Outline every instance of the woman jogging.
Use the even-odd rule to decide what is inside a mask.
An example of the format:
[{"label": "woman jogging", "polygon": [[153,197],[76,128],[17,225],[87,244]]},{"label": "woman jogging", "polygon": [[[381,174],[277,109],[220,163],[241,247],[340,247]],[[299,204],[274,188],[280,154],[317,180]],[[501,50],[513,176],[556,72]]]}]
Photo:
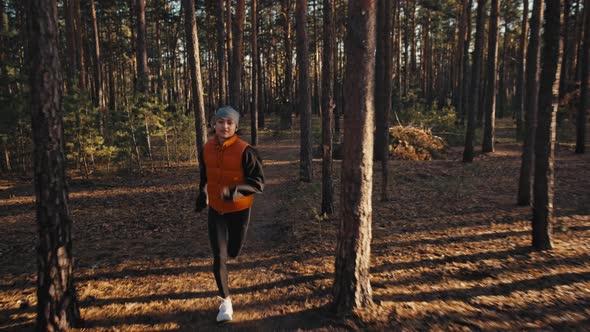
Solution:
[{"label": "woman jogging", "polygon": [[214,259],[213,269],[222,302],[217,317],[217,322],[232,321],[233,310],[228,285],[227,257],[236,258],[240,251],[245,241],[254,194],[263,192],[264,178],[261,162],[256,150],[240,139],[236,133],[239,120],[239,113],[230,106],[226,106],[217,110],[214,117],[214,123],[215,135],[205,144],[200,162],[200,180],[199,193],[196,203],[196,211],[201,212],[208,204],[208,232]]}]

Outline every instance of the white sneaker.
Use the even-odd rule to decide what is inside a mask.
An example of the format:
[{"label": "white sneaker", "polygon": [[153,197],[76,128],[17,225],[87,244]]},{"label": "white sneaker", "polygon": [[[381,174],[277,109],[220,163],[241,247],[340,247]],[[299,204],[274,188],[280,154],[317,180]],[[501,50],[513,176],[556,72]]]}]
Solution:
[{"label": "white sneaker", "polygon": [[232,320],[233,313],[232,302],[231,304],[231,299],[230,297],[223,299],[222,297],[222,302],[219,308],[219,312],[217,316],[217,322],[221,322],[230,321]]}]

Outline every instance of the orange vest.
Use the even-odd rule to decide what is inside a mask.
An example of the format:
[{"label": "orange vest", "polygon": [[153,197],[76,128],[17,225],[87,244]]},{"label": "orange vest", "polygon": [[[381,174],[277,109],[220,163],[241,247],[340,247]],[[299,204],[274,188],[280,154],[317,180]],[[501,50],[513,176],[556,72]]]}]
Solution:
[{"label": "orange vest", "polygon": [[239,211],[252,207],[254,195],[250,195],[231,201],[226,201],[221,198],[222,189],[225,187],[231,188],[239,184],[244,184],[244,173],[242,167],[242,156],[244,151],[249,145],[234,135],[221,145],[215,137],[211,139],[205,144],[203,152],[204,162],[206,167],[207,183],[207,190],[209,206],[221,214]]}]

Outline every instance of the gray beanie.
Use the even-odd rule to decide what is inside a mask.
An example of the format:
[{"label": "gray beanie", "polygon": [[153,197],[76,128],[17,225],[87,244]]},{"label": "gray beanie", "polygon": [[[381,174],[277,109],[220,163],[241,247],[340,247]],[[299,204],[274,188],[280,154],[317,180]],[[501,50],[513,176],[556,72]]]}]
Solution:
[{"label": "gray beanie", "polygon": [[218,109],[215,114],[214,118],[214,122],[217,122],[221,117],[225,117],[230,118],[236,123],[236,127],[239,123],[239,119],[240,115],[235,109],[228,105]]}]

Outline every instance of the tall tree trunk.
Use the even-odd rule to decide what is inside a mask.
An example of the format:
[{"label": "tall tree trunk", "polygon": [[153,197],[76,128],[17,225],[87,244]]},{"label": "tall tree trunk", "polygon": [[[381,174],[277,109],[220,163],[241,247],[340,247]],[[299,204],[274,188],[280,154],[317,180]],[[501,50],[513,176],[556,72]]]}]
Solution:
[{"label": "tall tree trunk", "polygon": [[480,71],[483,55],[483,44],[484,16],[486,0],[478,0],[476,24],[475,47],[473,58],[472,77],[469,96],[469,101],[467,106],[468,112],[468,121],[466,133],[465,144],[463,155],[463,162],[473,162],[474,150],[473,144],[475,132],[477,109],[481,87]]},{"label": "tall tree trunk", "polygon": [[224,15],[224,4],[225,0],[217,0],[216,12],[217,14],[217,43],[218,78],[218,82],[219,96],[218,106],[220,107],[227,104],[226,81],[226,73],[227,69],[225,55],[225,38]]},{"label": "tall tree trunk", "polygon": [[227,83],[226,90],[228,93],[227,100],[228,104],[230,101],[231,103],[229,94],[231,94],[231,89],[229,80],[231,79],[231,66],[233,62],[232,56],[233,54],[233,46],[232,17],[232,0],[226,0],[226,22],[225,22],[227,38],[226,39],[226,45],[227,65],[228,69],[226,74],[227,74],[226,81]]},{"label": "tall tree trunk", "polygon": [[[10,93],[10,86],[8,76],[8,72],[6,64],[6,53],[3,47],[0,51],[0,82],[2,82],[0,85],[0,96],[8,96]],[[8,24],[7,15],[5,15],[5,5],[3,0],[0,0],[0,45],[6,45],[6,36],[8,32]]]},{"label": "tall tree trunk", "polygon": [[543,19],[543,0],[533,0],[533,10],[530,22],[530,37],[527,51],[526,66],[525,109],[525,132],[519,182],[517,202],[518,206],[528,206],[531,202],[531,177],[534,164],[535,135],[537,123],[538,103],[539,96],[540,62],[540,33],[541,23]]},{"label": "tall tree trunk", "polygon": [[401,0],[395,0],[396,19],[395,30],[394,28],[396,51],[395,49],[396,59],[396,67],[395,88],[396,94],[394,112],[401,110],[402,92],[402,34],[401,11],[402,9],[401,4]]},{"label": "tall tree trunk", "polygon": [[[260,49],[257,49],[257,55],[256,59],[257,65],[257,74],[258,84],[257,82],[258,90],[258,99],[257,124],[258,128],[265,128],[265,112],[267,109],[268,103],[265,102],[265,96],[269,93],[265,88],[265,82],[264,69],[261,58],[262,54]],[[266,61],[270,61],[265,56]]]},{"label": "tall tree trunk", "polygon": [[242,71],[244,54],[243,49],[244,32],[245,10],[245,0],[237,0],[235,16],[232,22],[233,30],[233,49],[230,83],[229,81],[230,89],[230,104],[235,108],[243,112],[240,108],[241,106],[241,91]]},{"label": "tall tree trunk", "polygon": [[[507,76],[509,71],[508,60],[508,55],[510,48],[509,44],[510,28],[508,14],[510,7],[510,0],[505,0],[505,5],[506,9],[504,21],[504,32],[503,39],[502,56],[501,65],[497,74],[499,76],[499,80],[496,95],[497,93],[497,114],[498,118],[503,118],[508,105],[507,101],[508,97],[507,84]],[[498,51],[496,46],[496,56],[498,56]]]},{"label": "tall tree trunk", "polygon": [[413,86],[416,75],[417,69],[417,58],[416,27],[416,13],[417,5],[415,1],[410,1],[410,27],[409,31],[410,43],[410,85]]},{"label": "tall tree trunk", "polygon": [[570,18],[571,4],[571,0],[563,0],[563,19],[564,29],[562,29],[562,34],[563,48],[561,62],[560,80],[559,91],[559,99],[561,100],[568,91],[568,85],[569,79],[567,69],[569,68],[570,56],[570,34],[568,33]]},{"label": "tall tree trunk", "polygon": [[331,214],[334,212],[333,195],[333,180],[332,182],[333,166],[332,154],[334,133],[333,130],[334,123],[333,114],[335,105],[334,94],[334,69],[335,37],[334,8],[334,0],[323,0],[323,44],[324,48],[322,56],[322,121],[322,201],[321,210],[322,214]]},{"label": "tall tree trunk", "polygon": [[500,0],[491,0],[491,10],[489,24],[488,53],[487,73],[488,83],[486,87],[487,89],[487,96],[485,108],[485,122],[482,146],[482,153],[494,152],[495,128],[496,100],[497,90],[497,56],[498,44],[497,40],[499,20],[499,12]]},{"label": "tall tree trunk", "polygon": [[374,156],[375,160],[382,160],[383,157],[382,152],[383,151],[382,146],[385,145],[388,137],[384,136],[382,132],[386,129],[380,121],[384,114],[385,93],[384,88],[386,72],[384,67],[385,65],[385,45],[387,42],[385,37],[387,33],[385,30],[385,1],[377,1],[376,34],[375,78],[375,93],[374,100],[375,106],[376,128],[374,135]]},{"label": "tall tree trunk", "polygon": [[462,0],[459,2],[460,6],[460,11],[457,15],[459,20],[458,27],[457,42],[452,71],[453,85],[453,104],[455,107],[457,120],[460,118],[461,97],[462,93],[461,86],[461,78],[463,62],[463,53],[464,41],[466,37],[467,28],[466,24],[468,0]]},{"label": "tall tree trunk", "polygon": [[461,95],[459,117],[459,123],[464,126],[465,117],[468,107],[469,109],[468,100],[468,93],[470,86],[469,54],[469,49],[471,37],[471,11],[473,0],[468,0],[465,10],[465,17],[467,28],[467,32],[464,40],[463,53],[462,79],[461,82]]},{"label": "tall tree trunk", "polygon": [[191,84],[192,102],[195,119],[196,134],[197,160],[202,156],[203,148],[206,141],[206,125],[204,105],[203,85],[201,76],[200,65],[199,46],[196,21],[195,12],[195,4],[194,0],[183,0],[185,20],[186,48],[190,70]]},{"label": "tall tree trunk", "polygon": [[524,71],[526,63],[526,58],[528,19],[528,14],[529,0],[523,0],[523,12],[519,45],[520,45],[518,56],[516,89],[514,99],[514,104],[516,123],[516,136],[517,140],[522,140],[524,136],[523,119],[523,115],[525,112],[525,105],[524,100],[525,86]]},{"label": "tall tree trunk", "polygon": [[376,67],[375,72],[376,78],[375,111],[376,121],[375,144],[375,159],[381,161],[382,175],[381,200],[387,202],[389,145],[389,128],[391,108],[392,90],[392,69],[393,65],[392,52],[392,5],[391,0],[378,1],[376,48]]},{"label": "tall tree trunk", "polygon": [[283,108],[281,112],[281,122],[280,129],[286,129],[291,128],[291,117],[292,111],[291,106],[292,102],[291,93],[292,81],[291,38],[290,9],[290,0],[281,0],[281,11],[283,27],[283,38],[285,50],[285,80],[284,85]]},{"label": "tall tree trunk", "polygon": [[313,6],[314,10],[313,19],[314,41],[313,40],[314,50],[314,92],[312,100],[313,104],[314,114],[319,114],[323,111],[321,109],[320,70],[320,64],[319,66],[320,58],[320,52],[318,32],[318,25],[317,21],[318,11],[318,2],[321,0],[314,0],[314,4]]},{"label": "tall tree trunk", "polygon": [[98,108],[99,118],[99,131],[102,137],[106,137],[105,124],[105,113],[103,96],[102,81],[102,71],[101,69],[102,61],[100,53],[100,41],[97,21],[95,4],[95,0],[90,0],[91,12],[91,16],[93,25],[94,47],[94,67],[95,89],[95,93],[96,99],[93,105]]},{"label": "tall tree trunk", "polygon": [[299,78],[298,83],[298,108],[300,115],[300,176],[300,181],[307,182],[311,182],[313,173],[312,168],[312,148],[311,125],[311,102],[309,66],[309,45],[306,27],[307,15],[307,0],[297,0],[296,5],[296,22],[297,44],[297,57]]},{"label": "tall tree trunk", "polygon": [[148,82],[148,77],[147,48],[147,43],[146,38],[147,32],[145,14],[145,6],[146,0],[136,0],[137,30],[137,46],[136,50],[137,72],[137,91],[145,96],[147,95],[149,80]]},{"label": "tall tree trunk", "polygon": [[545,0],[546,5],[545,12],[545,22],[543,28],[543,62],[542,66],[539,93],[539,104],[538,123],[535,141],[535,163],[534,186],[532,246],[539,251],[553,248],[551,238],[551,226],[553,218],[554,162],[554,153],[556,129],[556,114],[558,106],[560,71],[560,60],[562,49],[562,44],[560,35],[562,11],[560,0]]},{"label": "tall tree trunk", "polygon": [[586,132],[587,112],[590,107],[588,96],[590,73],[590,4],[590,0],[585,0],[584,3],[584,38],[582,50],[581,69],[582,73],[581,80],[581,88],[576,128],[577,126],[576,145],[575,153],[584,153],[585,151]]},{"label": "tall tree trunk", "polygon": [[163,103],[163,73],[162,69],[163,65],[162,57],[161,40],[161,26],[160,22],[162,16],[168,16],[167,6],[162,3],[161,0],[156,0],[155,7],[156,14],[155,17],[156,41],[156,72],[157,76],[156,83],[156,96],[159,103]]},{"label": "tall tree trunk", "polygon": [[[580,80],[582,75],[581,70],[581,63],[583,52],[583,30],[584,32],[583,26],[585,26],[585,20],[586,16],[585,14],[586,10],[582,9],[583,13],[576,16],[575,41],[574,46],[574,60],[570,63],[572,74],[571,78],[572,76],[576,82],[577,81]],[[578,9],[580,0],[576,0],[577,5]],[[581,10],[577,10],[578,13]]]},{"label": "tall tree trunk", "polygon": [[68,208],[68,194],[65,171],[66,162],[64,152],[62,113],[62,81],[58,45],[58,24],[57,1],[29,0],[27,10],[27,30],[29,38],[28,52],[29,76],[31,93],[30,100],[34,153],[34,183],[36,195],[36,215],[39,240],[37,247],[37,331],[62,331],[78,325],[80,318],[73,273],[74,263],[72,251],[72,223]]},{"label": "tall tree trunk", "polygon": [[373,306],[370,282],[370,257],[372,205],[373,148],[375,59],[376,39],[375,25],[376,21],[376,0],[366,1],[350,0],[348,12],[348,28],[346,44],[346,62],[344,132],[344,157],[342,163],[342,192],[341,199],[342,215],[339,228],[336,255],[334,289],[334,306],[337,312],[343,314],[351,313],[355,309]]},{"label": "tall tree trunk", "polygon": [[251,21],[252,30],[251,34],[252,62],[252,76],[251,80],[252,89],[251,121],[251,144],[255,146],[258,140],[258,106],[259,100],[258,89],[260,88],[258,84],[258,78],[259,70],[258,72],[259,62],[257,36],[258,25],[257,10],[257,0],[252,0],[251,9]]}]

